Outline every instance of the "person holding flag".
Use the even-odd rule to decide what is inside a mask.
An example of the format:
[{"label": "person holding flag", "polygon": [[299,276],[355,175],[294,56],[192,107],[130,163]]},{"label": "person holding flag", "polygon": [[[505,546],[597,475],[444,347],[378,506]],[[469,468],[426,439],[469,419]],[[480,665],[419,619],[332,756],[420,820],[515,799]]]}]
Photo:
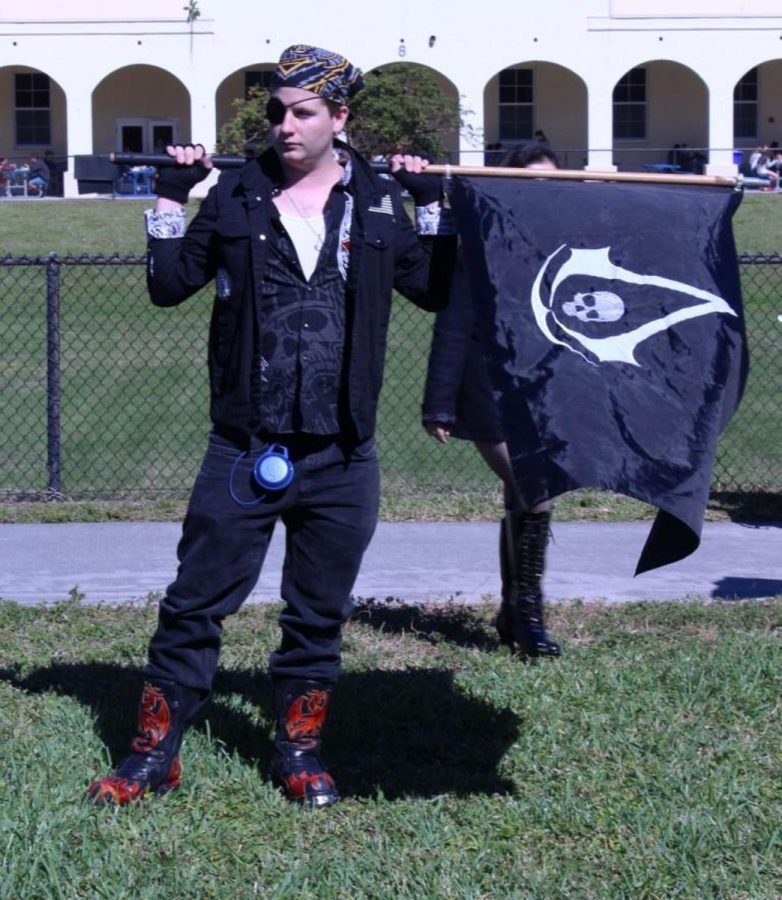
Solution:
[{"label": "person holding flag", "polygon": [[[505,512],[500,529],[499,553],[502,584],[502,601],[495,623],[501,642],[515,652],[527,657],[555,657],[560,655],[560,646],[547,633],[544,621],[542,582],[551,515],[551,503],[547,499],[528,508],[518,489],[486,365],[484,343],[481,337],[464,264],[462,259],[456,271],[449,307],[437,314],[430,353],[422,410],[422,422],[428,434],[444,445],[450,437],[472,440],[481,456],[503,483]],[[557,156],[547,145],[535,142],[513,149],[503,159],[501,166],[549,171],[558,168]]]},{"label": "person holding flag", "polygon": [[[150,642],[135,737],[130,752],[113,774],[93,781],[87,794],[94,803],[122,805],[176,788],[181,782],[180,748],[185,729],[207,702],[218,662],[224,618],[237,612],[255,585],[277,521],[286,525],[286,548],[281,587],[280,644],[269,661],[276,727],[270,777],[288,799],[316,809],[333,805],[340,794],[319,753],[332,692],[340,674],[342,628],[352,611],[351,591],[378,517],[379,472],[374,433],[393,289],[424,309],[435,311],[447,304],[457,242],[441,204],[442,185],[411,177],[408,187],[420,211],[418,235],[404,209],[399,185],[380,178],[359,154],[338,137],[348,122],[350,102],[363,85],[362,74],[341,55],[305,44],[285,49],[273,76],[267,111],[272,148],[240,168],[224,171],[188,227],[184,205],[193,186],[208,176],[213,162],[200,144],[167,148],[175,163],[160,170],[155,209],[147,213],[149,292],[156,306],[175,307],[214,280],[215,293],[209,337],[212,434],[191,496],[178,549],[179,571],[160,603],[157,628]],[[427,164],[419,157],[397,155],[391,161],[391,172],[419,173]]]}]

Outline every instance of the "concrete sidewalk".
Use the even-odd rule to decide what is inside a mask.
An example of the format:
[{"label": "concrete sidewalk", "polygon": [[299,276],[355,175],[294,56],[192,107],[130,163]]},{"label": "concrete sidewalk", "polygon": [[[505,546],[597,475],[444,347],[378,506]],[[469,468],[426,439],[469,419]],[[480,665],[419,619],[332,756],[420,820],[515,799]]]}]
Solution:
[{"label": "concrete sidewalk", "polygon": [[[579,599],[617,602],[646,599],[761,597],[782,594],[782,523],[754,526],[731,523],[706,523],[700,549],[686,560],[636,578],[632,575],[651,523],[554,523],[545,583],[547,599]],[[116,602],[145,599],[152,592],[163,592],[176,572],[176,546],[182,527],[177,523],[105,523],[95,524],[0,525],[0,598],[27,604],[64,601],[73,587],[83,594],[87,603]],[[498,597],[500,587],[497,558],[498,526],[494,523],[381,523],[366,556],[354,592],[357,597],[392,598],[412,602],[454,600],[472,602]],[[260,579],[250,599],[261,603],[279,599],[280,572],[284,547],[284,531],[281,526],[275,535]]]}]

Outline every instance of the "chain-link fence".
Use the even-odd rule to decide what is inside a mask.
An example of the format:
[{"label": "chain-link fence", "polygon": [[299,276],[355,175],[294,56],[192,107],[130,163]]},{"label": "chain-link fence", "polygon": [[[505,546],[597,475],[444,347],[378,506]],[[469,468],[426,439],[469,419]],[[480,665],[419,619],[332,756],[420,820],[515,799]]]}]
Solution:
[{"label": "chain-link fence", "polygon": [[[0,257],[0,501],[47,498],[98,499],[185,498],[204,450],[208,421],[206,345],[212,294],[208,290],[174,309],[156,309],[146,297],[144,257],[43,257]],[[467,442],[453,441],[443,448],[433,444],[418,423],[433,318],[401,300],[394,305],[389,336],[388,359],[378,426],[378,437],[386,495],[418,501],[430,494],[433,504],[446,493],[478,498],[497,492],[496,482]],[[720,442],[714,477],[716,491],[777,492],[782,484],[782,321],[782,257],[740,257],[752,369],[743,403]]]}]

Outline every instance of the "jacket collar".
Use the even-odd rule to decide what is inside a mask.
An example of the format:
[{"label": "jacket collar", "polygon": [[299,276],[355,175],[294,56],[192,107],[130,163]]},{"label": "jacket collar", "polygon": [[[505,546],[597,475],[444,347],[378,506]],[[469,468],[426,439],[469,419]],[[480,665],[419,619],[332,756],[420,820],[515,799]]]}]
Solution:
[{"label": "jacket collar", "polygon": [[[343,169],[342,185],[348,190],[358,195],[374,195],[386,193],[382,182],[362,156],[342,141],[334,140],[335,151],[339,154]],[[239,182],[247,193],[281,186],[284,180],[284,173],[277,154],[273,149],[269,149],[259,157],[251,160],[239,170]]]}]

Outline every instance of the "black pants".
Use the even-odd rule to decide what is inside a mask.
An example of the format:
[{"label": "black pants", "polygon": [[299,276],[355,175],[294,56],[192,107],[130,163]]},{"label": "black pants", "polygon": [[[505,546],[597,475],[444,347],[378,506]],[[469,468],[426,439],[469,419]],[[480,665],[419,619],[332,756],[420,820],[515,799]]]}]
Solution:
[{"label": "black pants", "polygon": [[279,619],[282,632],[280,647],[270,658],[270,674],[278,678],[308,678],[333,683],[339,675],[342,626],[352,611],[351,592],[365,551],[375,529],[379,500],[379,470],[373,438],[349,449],[315,437],[298,439],[290,448],[295,468],[294,480],[285,491],[253,505],[242,505],[230,494],[229,480],[238,499],[250,503],[257,497],[250,478],[256,455],[246,456],[234,467],[242,451],[225,438],[212,434],[190,501],[178,550],[179,570],[160,605],[158,626],[150,644],[145,676],[170,681],[205,693],[210,690],[218,661],[223,619],[238,610],[256,584],[278,517],[286,526],[286,547],[280,594],[286,605]]}]

